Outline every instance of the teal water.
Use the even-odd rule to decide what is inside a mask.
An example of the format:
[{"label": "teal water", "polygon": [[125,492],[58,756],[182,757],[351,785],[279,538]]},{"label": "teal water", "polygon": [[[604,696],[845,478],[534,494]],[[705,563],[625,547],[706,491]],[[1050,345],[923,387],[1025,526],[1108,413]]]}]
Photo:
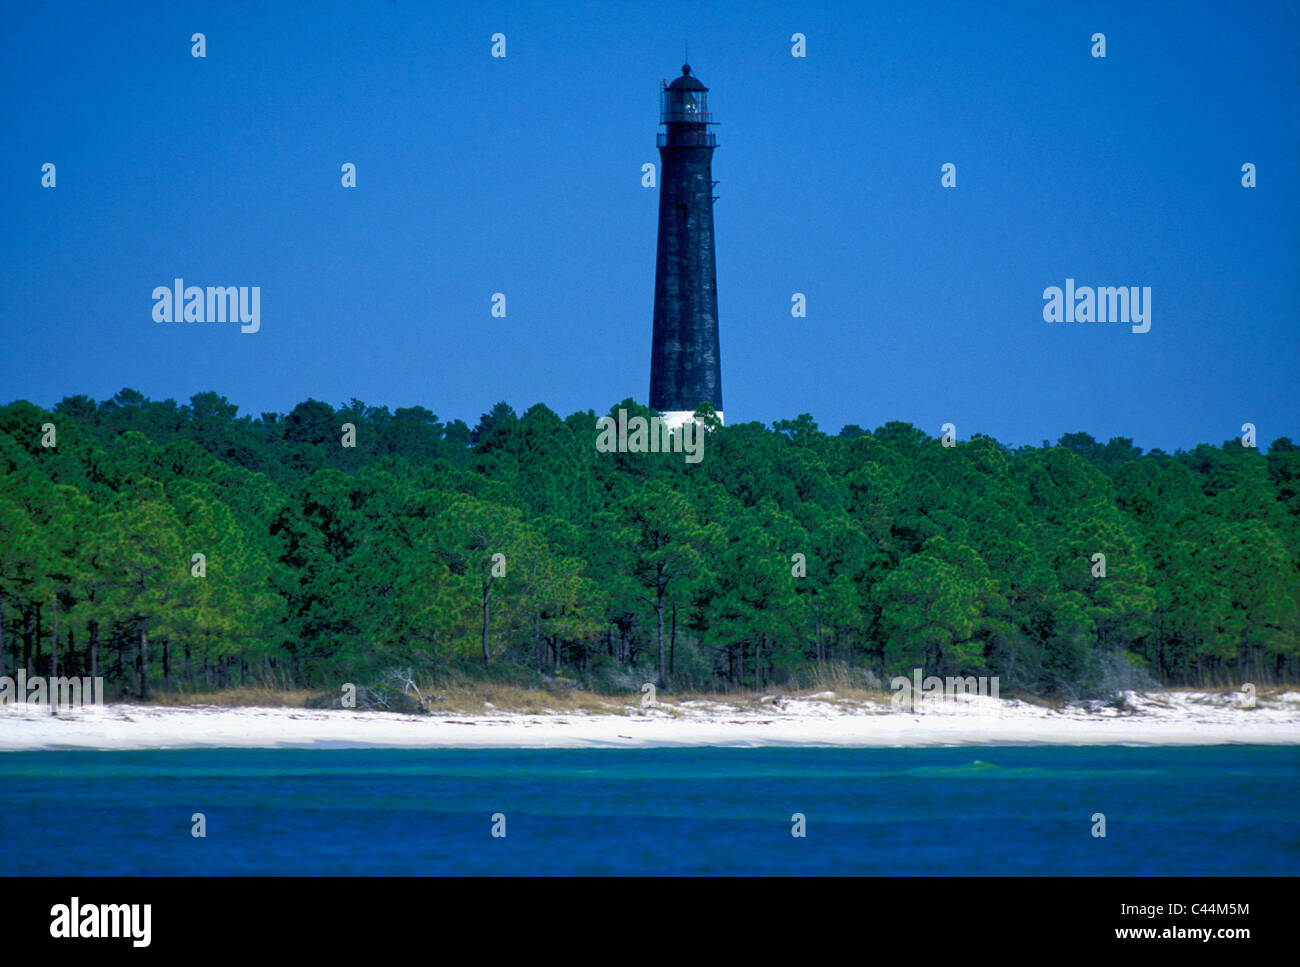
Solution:
[{"label": "teal water", "polygon": [[[1185,748],[1037,747],[925,749],[379,750],[222,749],[139,752],[20,752],[0,755],[0,875],[405,875],[448,874],[1293,875],[1300,871],[1300,747],[1228,746]],[[207,838],[191,836],[192,814],[206,815]],[[806,837],[791,836],[793,813],[805,814]],[[1106,815],[1106,838],[1092,836],[1094,813]],[[494,813],[505,814],[505,837],[491,836]]]}]

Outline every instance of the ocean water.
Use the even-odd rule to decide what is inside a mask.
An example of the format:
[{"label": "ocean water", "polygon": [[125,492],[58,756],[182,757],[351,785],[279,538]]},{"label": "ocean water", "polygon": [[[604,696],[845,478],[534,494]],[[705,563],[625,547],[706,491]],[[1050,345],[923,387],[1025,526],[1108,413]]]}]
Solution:
[{"label": "ocean water", "polygon": [[[0,875],[411,875],[442,874],[1294,875],[1300,872],[1300,747],[1088,748],[1039,746],[935,749],[713,748],[626,750],[217,750],[0,753]],[[206,838],[190,834],[195,812],[206,816]],[[805,837],[791,836],[794,813],[805,816]],[[1106,837],[1093,836],[1095,813],[1105,815]],[[504,814],[505,837],[492,836],[495,813]]]}]

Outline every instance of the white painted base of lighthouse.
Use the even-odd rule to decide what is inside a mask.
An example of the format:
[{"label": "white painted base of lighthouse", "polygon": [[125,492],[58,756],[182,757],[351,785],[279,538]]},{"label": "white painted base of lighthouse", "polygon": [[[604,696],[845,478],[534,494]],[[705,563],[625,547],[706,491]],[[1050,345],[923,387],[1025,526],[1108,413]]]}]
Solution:
[{"label": "white painted base of lighthouse", "polygon": [[[667,411],[660,414],[661,423],[671,432],[675,431],[687,423],[695,420],[695,411]],[[724,415],[722,411],[716,411],[716,415],[720,424],[725,425]]]}]

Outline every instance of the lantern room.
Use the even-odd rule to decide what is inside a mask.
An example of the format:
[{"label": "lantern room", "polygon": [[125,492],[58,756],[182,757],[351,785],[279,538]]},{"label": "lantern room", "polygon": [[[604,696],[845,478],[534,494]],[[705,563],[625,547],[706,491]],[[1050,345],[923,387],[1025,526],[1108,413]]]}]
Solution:
[{"label": "lantern room", "polygon": [[714,135],[706,133],[705,126],[714,124],[708,109],[707,96],[708,88],[692,75],[690,64],[682,66],[682,75],[664,87],[661,93],[661,124],[667,125],[667,131],[659,134],[659,145],[704,146],[712,147],[716,144]]}]

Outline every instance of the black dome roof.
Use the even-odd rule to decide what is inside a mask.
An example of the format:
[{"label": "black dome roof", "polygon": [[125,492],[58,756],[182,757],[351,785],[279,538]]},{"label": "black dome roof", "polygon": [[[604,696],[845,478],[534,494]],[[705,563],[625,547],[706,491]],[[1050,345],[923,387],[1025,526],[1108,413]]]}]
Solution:
[{"label": "black dome roof", "polygon": [[706,91],[709,89],[691,75],[691,69],[689,63],[682,66],[682,75],[674,80],[668,87],[671,90],[685,90]]}]

